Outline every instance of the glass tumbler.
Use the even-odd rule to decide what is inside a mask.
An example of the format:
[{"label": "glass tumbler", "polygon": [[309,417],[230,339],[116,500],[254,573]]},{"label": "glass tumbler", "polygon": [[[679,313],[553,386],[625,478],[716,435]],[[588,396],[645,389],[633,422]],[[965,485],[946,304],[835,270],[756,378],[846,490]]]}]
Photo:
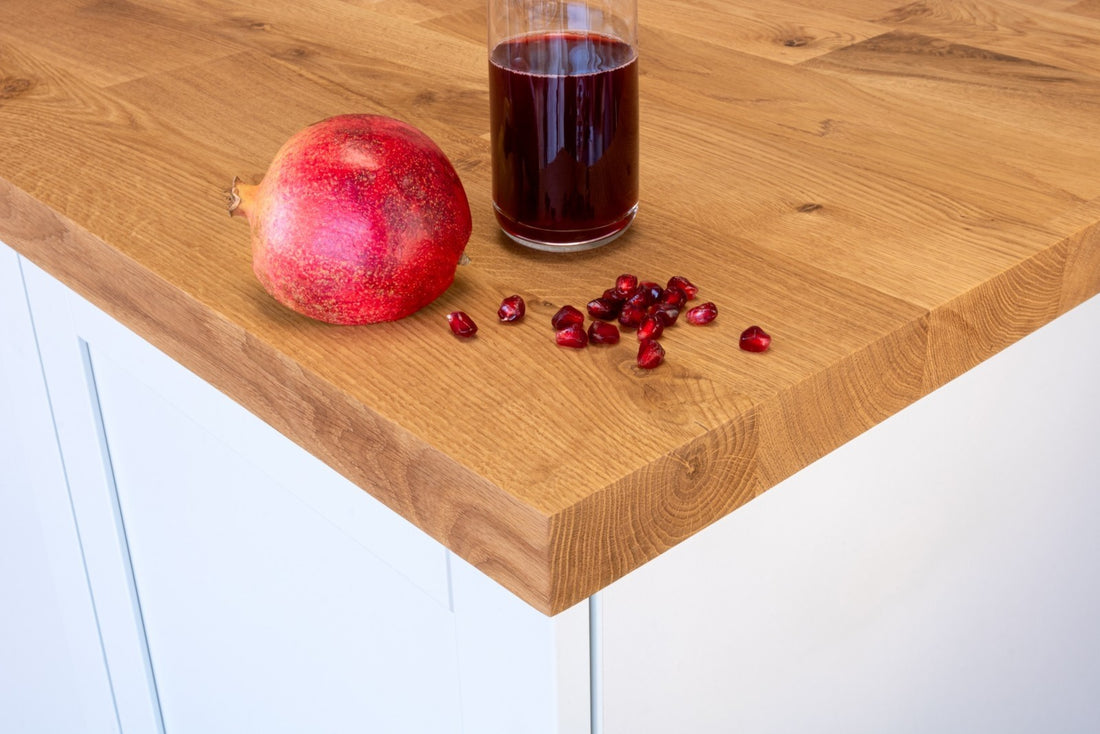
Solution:
[{"label": "glass tumbler", "polygon": [[639,114],[637,48],[637,0],[488,0],[489,72],[493,206],[502,230],[516,242],[541,250],[566,251],[587,249],[608,243],[624,231],[634,219],[638,205]]}]

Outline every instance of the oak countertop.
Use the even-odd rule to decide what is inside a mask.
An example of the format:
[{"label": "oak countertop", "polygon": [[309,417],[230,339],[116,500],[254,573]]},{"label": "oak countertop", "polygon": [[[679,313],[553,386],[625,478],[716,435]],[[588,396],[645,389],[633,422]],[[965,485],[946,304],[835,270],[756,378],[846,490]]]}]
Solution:
[{"label": "oak countertop", "polygon": [[[277,0],[6,0],[0,6],[0,238],[537,608],[557,613],[654,557],[888,416],[1100,291],[1100,5],[1093,0],[939,2],[887,0],[748,2],[744,0],[641,0],[642,196],[637,222],[621,240],[595,251],[568,255],[527,252],[508,242],[495,226],[489,199],[487,65],[483,0],[314,0],[307,5]],[[224,194],[234,176],[257,182],[280,143],[305,124],[346,111],[388,114],[421,127],[453,160],[470,197],[475,227],[454,287],[423,311],[393,324],[338,328],[298,317],[268,298],[252,275],[247,226],[226,216]],[[635,368],[633,334],[616,347],[569,350],[555,346],[548,318],[565,302],[582,307],[625,271],[656,281],[687,275],[721,311],[709,327],[675,326],[664,339],[667,363],[649,372]],[[529,302],[526,322],[508,327],[494,322],[499,299],[513,292]],[[740,330],[756,322],[775,337],[769,352],[751,355],[736,348]],[[482,325],[475,340],[452,337],[443,315],[460,308]]]}]

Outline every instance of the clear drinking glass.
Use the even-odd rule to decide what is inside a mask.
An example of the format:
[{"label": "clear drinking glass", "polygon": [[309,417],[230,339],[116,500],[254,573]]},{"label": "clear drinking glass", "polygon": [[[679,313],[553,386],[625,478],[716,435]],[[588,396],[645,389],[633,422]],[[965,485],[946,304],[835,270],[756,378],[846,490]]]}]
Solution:
[{"label": "clear drinking glass", "polygon": [[623,232],[634,219],[638,202],[639,123],[636,0],[489,0],[489,81],[492,152],[492,188],[495,213],[504,232],[521,244],[544,250],[565,251],[586,249],[607,243]]}]

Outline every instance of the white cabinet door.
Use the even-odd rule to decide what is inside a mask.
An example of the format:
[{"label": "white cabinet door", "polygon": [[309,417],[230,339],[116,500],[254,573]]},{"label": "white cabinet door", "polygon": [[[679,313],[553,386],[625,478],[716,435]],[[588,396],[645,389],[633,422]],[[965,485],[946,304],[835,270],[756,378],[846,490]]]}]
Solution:
[{"label": "white cabinet door", "polygon": [[352,721],[360,732],[459,732],[460,726],[454,629],[448,606],[424,592],[288,490],[268,468],[238,454],[174,408],[111,358],[93,353],[96,384],[166,732],[343,732]]},{"label": "white cabinet door", "polygon": [[707,734],[997,732],[1087,734],[1100,723],[1100,539],[1100,298],[1093,299],[782,483],[725,519],[600,593],[603,698],[602,712],[605,734],[657,734],[673,731]]},{"label": "white cabinet door", "polygon": [[106,733],[118,731],[115,711],[53,423],[18,256],[0,242],[0,729],[9,734],[68,732]]},{"label": "white cabinet door", "polygon": [[31,308],[42,325],[41,353],[47,382],[58,397],[54,412],[62,453],[73,467],[72,496],[123,733],[214,734],[221,732],[372,732],[406,734],[585,734],[590,726],[587,602],[551,619],[539,614],[284,437],[36,268],[27,267]]},{"label": "white cabinet door", "polygon": [[63,452],[80,471],[72,486],[96,608],[103,625],[105,651],[116,682],[123,731],[207,734],[247,732],[461,732],[455,628],[448,604],[445,552],[394,515],[378,519],[373,500],[196,378],[38,271],[30,279],[32,303],[45,331],[42,352],[47,378],[66,406],[57,413]]}]

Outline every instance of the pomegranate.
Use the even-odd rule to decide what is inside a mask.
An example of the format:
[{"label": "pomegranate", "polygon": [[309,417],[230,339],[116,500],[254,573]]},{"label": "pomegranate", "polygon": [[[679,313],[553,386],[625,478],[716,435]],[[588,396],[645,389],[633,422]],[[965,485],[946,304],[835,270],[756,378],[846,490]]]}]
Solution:
[{"label": "pomegranate", "polygon": [[431,303],[450,286],[472,229],[469,203],[459,177],[447,157],[427,135],[404,122],[378,115],[341,115],[318,122],[294,134],[277,153],[259,186],[234,182],[229,213],[247,218],[251,228],[253,271],[267,292],[284,305],[314,319],[337,324],[364,324],[400,319]]}]

